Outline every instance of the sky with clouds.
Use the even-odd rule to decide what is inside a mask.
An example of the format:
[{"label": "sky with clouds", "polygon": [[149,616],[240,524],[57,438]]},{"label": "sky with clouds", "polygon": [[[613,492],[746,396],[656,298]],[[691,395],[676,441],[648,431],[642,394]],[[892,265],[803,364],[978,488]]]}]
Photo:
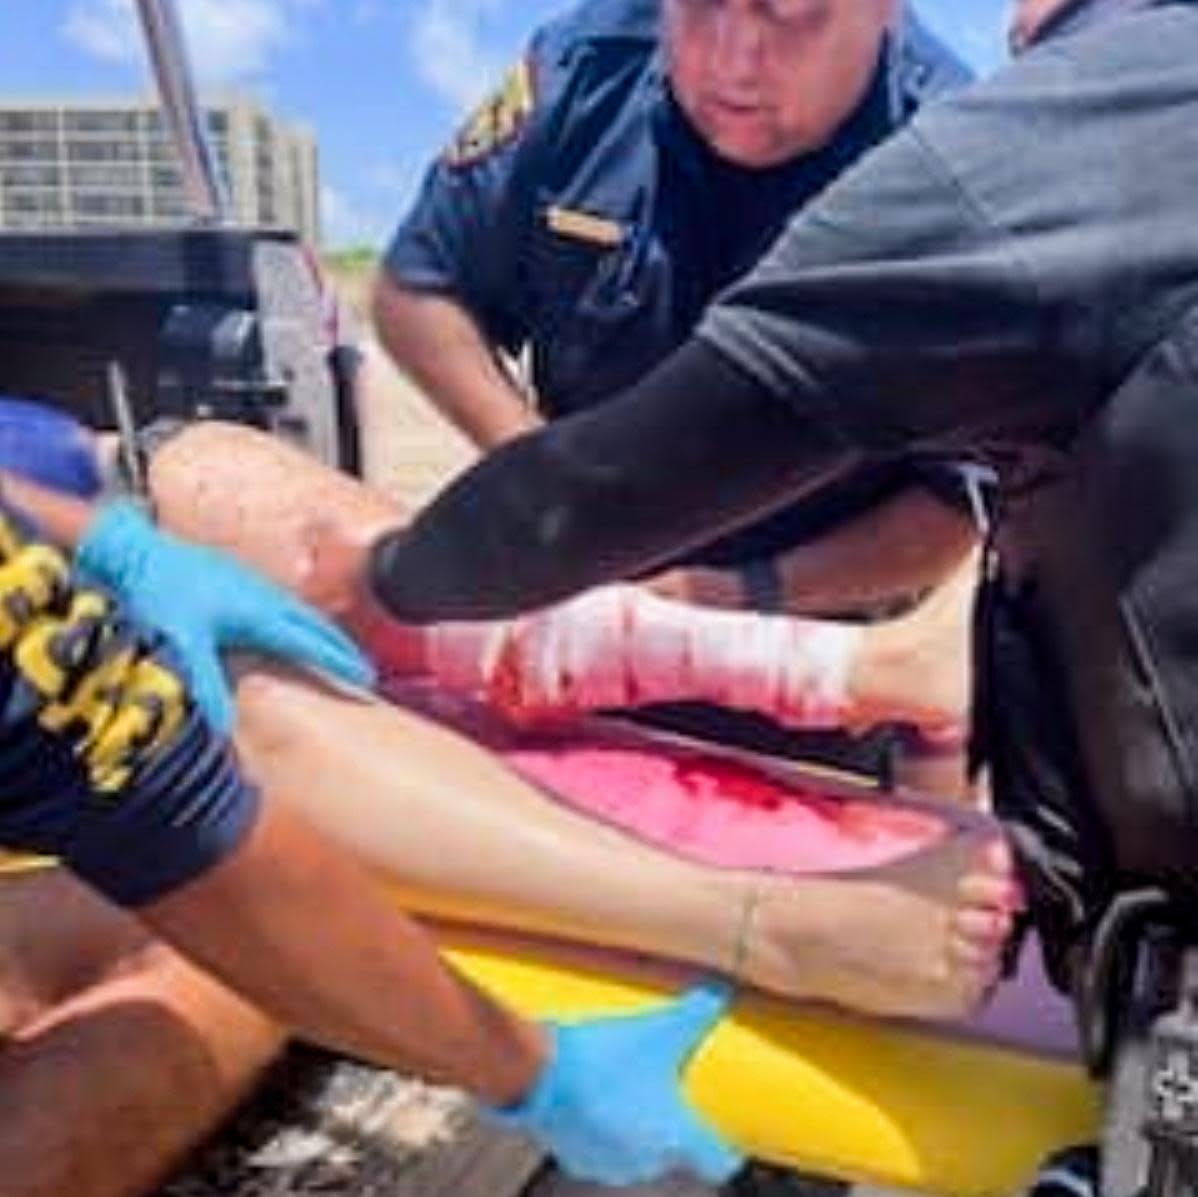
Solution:
[{"label": "sky with clouds", "polygon": [[[380,244],[418,183],[422,164],[439,148],[463,112],[485,93],[537,22],[561,8],[565,0],[178,0],[201,88],[237,88],[258,95],[281,115],[314,127],[321,145],[325,235],[329,245]],[[132,0],[1,0],[0,39],[6,57],[0,96],[34,97],[56,94],[132,95],[146,91],[148,78]],[[986,70],[1000,61],[1005,0],[916,0],[925,18],[978,69]]]}]

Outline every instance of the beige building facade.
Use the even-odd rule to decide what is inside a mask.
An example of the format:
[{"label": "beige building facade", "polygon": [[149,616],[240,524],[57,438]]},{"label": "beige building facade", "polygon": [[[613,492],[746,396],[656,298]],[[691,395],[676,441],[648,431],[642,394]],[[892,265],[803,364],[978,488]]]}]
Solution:
[{"label": "beige building facade", "polygon": [[[139,227],[179,224],[189,218],[177,156],[155,103],[147,101],[0,100],[0,229]],[[280,121],[255,100],[238,97],[206,107],[210,136],[229,189],[233,218],[237,224],[295,229],[311,245],[320,246],[319,163],[316,139],[307,128]]]}]

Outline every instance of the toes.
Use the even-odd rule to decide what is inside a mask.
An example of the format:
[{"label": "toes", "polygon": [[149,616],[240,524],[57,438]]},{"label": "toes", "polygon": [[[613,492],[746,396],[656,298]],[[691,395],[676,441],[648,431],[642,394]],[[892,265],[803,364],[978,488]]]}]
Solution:
[{"label": "toes", "polygon": [[951,921],[951,934],[961,939],[1000,948],[1012,931],[1012,916],[1006,911],[999,909],[966,908],[955,913]]},{"label": "toes", "polygon": [[987,974],[997,971],[999,955],[995,948],[991,945],[961,937],[952,937],[948,945],[948,959],[954,972],[971,971]]},{"label": "toes", "polygon": [[1023,910],[1026,904],[1024,892],[1016,874],[1010,846],[1005,839],[995,839],[986,844],[980,853],[975,868],[963,876],[958,885],[958,899],[962,906],[981,907],[1013,913]]},{"label": "toes", "polygon": [[988,873],[1006,878],[1013,878],[1015,874],[1015,866],[1013,854],[1009,843],[1004,837],[998,837],[987,843],[981,854],[981,861],[983,869]]},{"label": "toes", "polygon": [[1026,905],[1026,900],[1021,886],[1014,880],[979,874],[970,874],[961,879],[957,887],[958,905],[962,907],[996,911],[1012,915],[1023,910]]},{"label": "toes", "polygon": [[960,1001],[956,1013],[956,1017],[966,1017],[976,1012],[993,994],[1000,983],[1000,970],[990,963],[978,965],[963,964],[959,967],[960,985]]},{"label": "toes", "polygon": [[973,907],[959,910],[951,917],[947,948],[947,958],[950,966],[967,989],[966,1004],[971,1008],[977,1005],[997,983],[1001,968],[1003,947],[1012,930],[1013,916],[1008,909],[993,906],[989,908]]},{"label": "toes", "polygon": [[991,913],[965,912],[954,918],[947,945],[947,957],[949,966],[968,987],[970,1002],[981,997],[997,984],[1001,969],[1003,945],[1009,932],[1009,920]]},{"label": "toes", "polygon": [[958,971],[962,970],[976,973],[979,992],[994,981],[1001,965],[1002,949],[1011,931],[1012,920],[1010,915],[996,910],[966,910],[957,912],[951,921],[948,943],[948,956],[951,967]]}]

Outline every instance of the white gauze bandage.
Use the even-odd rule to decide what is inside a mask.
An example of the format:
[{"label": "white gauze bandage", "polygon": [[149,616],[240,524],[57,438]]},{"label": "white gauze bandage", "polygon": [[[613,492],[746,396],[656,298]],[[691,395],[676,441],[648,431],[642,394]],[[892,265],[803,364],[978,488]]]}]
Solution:
[{"label": "white gauze bandage", "polygon": [[459,624],[430,631],[429,670],[448,687],[484,693],[492,702],[517,718],[528,720],[590,710],[696,699],[764,714],[792,726],[814,728],[838,727],[850,717],[849,682],[863,632],[852,625],[709,609],[661,598],[636,586],[613,586],[594,591],[561,605],[508,624]]},{"label": "white gauze bandage", "polygon": [[[695,699],[760,713],[792,726],[812,728],[838,727],[850,716],[849,682],[864,631],[852,625],[736,611],[719,611],[670,600],[633,588],[627,617],[629,665],[641,701]],[[652,662],[660,654],[652,645],[669,645],[672,677],[661,671],[642,676],[641,660]]]},{"label": "white gauze bandage", "polygon": [[429,674],[448,689],[460,693],[473,693],[485,691],[490,683],[510,631],[510,625],[507,621],[449,623],[434,625],[423,630],[426,668]]}]

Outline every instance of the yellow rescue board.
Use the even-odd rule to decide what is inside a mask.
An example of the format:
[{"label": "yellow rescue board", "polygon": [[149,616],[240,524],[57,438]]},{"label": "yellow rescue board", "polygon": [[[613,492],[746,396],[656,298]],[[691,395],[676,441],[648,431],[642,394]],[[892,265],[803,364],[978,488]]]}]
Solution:
[{"label": "yellow rescue board", "polygon": [[[872,1182],[953,1197],[1007,1197],[1025,1186],[1044,1157],[1063,1145],[1092,1141],[1097,1133],[1100,1095],[1077,1064],[897,1024],[870,1021],[745,993],[688,1070],[686,1090],[696,1104],[732,1142],[754,1157],[840,1178]],[[529,1016],[566,1018],[605,1011],[634,1010],[677,992],[689,977],[657,963],[595,950],[553,945],[517,935],[442,927],[438,935],[456,965],[480,985]]]},{"label": "yellow rescue board", "polygon": [[[951,1197],[1006,1197],[1023,1189],[1044,1157],[1061,1146],[1094,1140],[1098,1128],[1100,1094],[1078,1065],[1064,1059],[987,1044],[921,1028],[864,1019],[745,992],[693,1062],[685,1079],[688,1094],[729,1140],[754,1157],[844,1179],[867,1181]],[[520,934],[440,925],[437,936],[456,966],[487,990],[529,1016],[563,1018],[636,1009],[677,994],[694,976],[659,961],[534,939]],[[0,873],[25,871],[52,863],[29,858],[0,858]]]}]

